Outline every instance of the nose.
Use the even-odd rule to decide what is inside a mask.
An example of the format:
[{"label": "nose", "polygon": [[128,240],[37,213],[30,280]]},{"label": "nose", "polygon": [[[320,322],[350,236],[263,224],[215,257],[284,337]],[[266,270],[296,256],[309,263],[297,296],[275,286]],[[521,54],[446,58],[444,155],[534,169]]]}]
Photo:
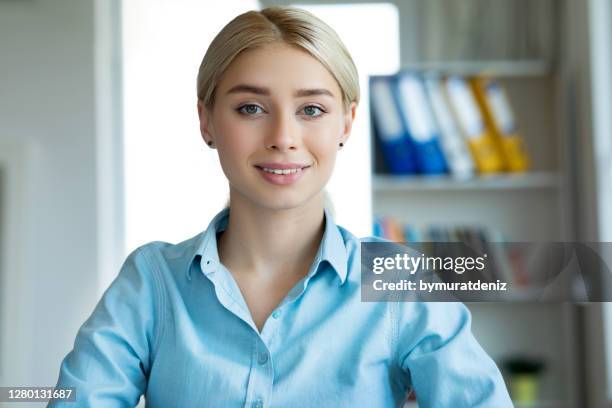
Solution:
[{"label": "nose", "polygon": [[297,147],[298,136],[299,130],[296,125],[295,117],[293,113],[288,111],[279,110],[276,115],[273,116],[266,141],[267,149],[281,151],[295,150]]}]

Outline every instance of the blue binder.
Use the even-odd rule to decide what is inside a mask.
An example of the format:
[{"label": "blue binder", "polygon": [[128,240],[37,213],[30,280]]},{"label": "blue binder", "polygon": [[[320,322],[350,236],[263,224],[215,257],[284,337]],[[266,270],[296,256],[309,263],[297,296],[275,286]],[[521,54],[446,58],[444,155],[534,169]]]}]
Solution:
[{"label": "blue binder", "polygon": [[426,90],[424,82],[420,75],[411,71],[403,71],[396,76],[394,89],[400,112],[415,152],[418,172],[424,174],[439,174],[448,173],[449,168],[440,144],[440,134]]},{"label": "blue binder", "polygon": [[396,174],[412,174],[417,172],[416,156],[398,107],[393,89],[394,85],[392,76],[371,76],[369,80],[372,115],[377,137],[380,143],[381,151],[390,172]]},{"label": "blue binder", "polygon": [[383,237],[384,232],[381,224],[381,220],[379,216],[374,216],[373,219],[373,234],[371,235],[378,237]]}]

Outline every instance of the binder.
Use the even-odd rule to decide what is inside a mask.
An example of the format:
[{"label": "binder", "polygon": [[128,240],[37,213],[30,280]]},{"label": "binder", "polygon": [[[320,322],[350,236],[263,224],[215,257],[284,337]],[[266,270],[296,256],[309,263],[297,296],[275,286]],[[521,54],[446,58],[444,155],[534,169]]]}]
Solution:
[{"label": "binder", "polygon": [[448,172],[447,164],[439,143],[439,132],[434,121],[433,114],[421,77],[415,73],[408,70],[397,74],[395,84],[396,98],[399,105],[399,109],[415,152],[418,172],[422,174],[442,174]]},{"label": "binder", "polygon": [[391,173],[398,174],[412,174],[417,172],[415,152],[407,133],[395,99],[393,88],[393,77],[389,76],[372,76],[369,83],[370,89],[372,118],[375,126],[377,138],[380,143],[380,148],[388,169]]},{"label": "binder", "polygon": [[469,147],[476,165],[477,170],[482,173],[495,173],[503,170],[503,164],[501,153],[492,133],[488,128],[485,122],[474,94],[465,79],[457,75],[453,75],[445,81],[445,90],[455,118]]},{"label": "binder", "polygon": [[444,95],[443,83],[441,77],[435,74],[427,74],[424,79],[428,97],[434,114],[433,116],[439,130],[441,147],[446,159],[451,175],[457,178],[465,179],[473,176],[475,171],[475,165],[468,147],[454,119],[447,100]]},{"label": "binder", "polygon": [[481,76],[470,79],[470,84],[483,113],[484,119],[488,126],[492,131],[501,152],[504,163],[505,170],[513,172],[521,172],[526,170],[529,166],[529,158],[524,145],[522,136],[517,131],[513,112],[504,90],[500,83],[496,80],[490,77]]},{"label": "binder", "polygon": [[400,223],[393,218],[389,216],[381,216],[381,222],[384,238],[396,242],[404,242],[405,240],[403,233],[403,229]]},{"label": "binder", "polygon": [[384,233],[382,223],[380,216],[374,216],[373,219],[373,233],[372,235],[376,237],[384,237]]},{"label": "binder", "polygon": [[407,224],[405,225],[404,226],[404,236],[405,240],[407,243],[418,244],[421,242],[421,234],[418,228],[417,227],[412,225]]}]

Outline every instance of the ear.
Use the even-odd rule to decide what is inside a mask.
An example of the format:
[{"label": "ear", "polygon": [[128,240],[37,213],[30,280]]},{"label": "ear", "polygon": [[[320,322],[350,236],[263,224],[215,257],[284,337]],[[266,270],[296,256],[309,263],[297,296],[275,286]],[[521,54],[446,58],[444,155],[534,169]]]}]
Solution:
[{"label": "ear", "polygon": [[214,141],[212,137],[213,132],[211,132],[212,126],[211,119],[210,121],[211,116],[211,112],[206,108],[201,100],[198,100],[197,104],[197,108],[200,125],[200,129],[201,135],[205,143],[209,141]]},{"label": "ear", "polygon": [[353,122],[355,118],[357,105],[356,102],[352,102],[348,110],[344,113],[343,120],[343,131],[341,137],[341,142],[345,143],[349,137],[351,132]]}]

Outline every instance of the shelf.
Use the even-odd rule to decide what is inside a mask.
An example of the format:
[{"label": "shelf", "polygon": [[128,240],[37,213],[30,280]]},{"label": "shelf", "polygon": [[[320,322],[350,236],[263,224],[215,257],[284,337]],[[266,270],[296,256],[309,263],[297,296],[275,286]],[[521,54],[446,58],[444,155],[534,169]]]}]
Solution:
[{"label": "shelf", "polygon": [[544,401],[539,401],[532,403],[525,403],[515,402],[515,408],[562,408],[570,406],[568,402],[553,400],[542,400]]},{"label": "shelf", "polygon": [[502,60],[492,61],[447,61],[410,63],[403,66],[402,69],[406,69],[434,71],[443,74],[475,75],[484,73],[500,77],[538,77],[550,75],[552,71],[551,66],[548,62],[540,60],[513,60],[506,61]]},{"label": "shelf", "polygon": [[[562,401],[548,400],[544,400],[542,401],[538,401],[531,404],[524,403],[514,402],[516,408],[562,408],[570,405],[566,402]],[[418,403],[413,401],[409,401],[404,404],[403,408],[418,408]]]},{"label": "shelf", "polygon": [[488,175],[481,175],[467,179],[457,179],[447,175],[431,176],[405,175],[374,175],[372,181],[373,192],[427,191],[488,190],[555,189],[559,186],[559,175],[554,172],[530,172],[521,174],[503,173]]},{"label": "shelf", "polygon": [[526,287],[524,288],[513,289],[510,293],[491,294],[488,298],[485,293],[482,297],[485,300],[475,301],[466,301],[466,303],[473,304],[480,304],[501,303],[514,304],[518,303],[537,304],[564,303],[563,301],[557,300],[542,299],[543,288],[534,288]]}]

